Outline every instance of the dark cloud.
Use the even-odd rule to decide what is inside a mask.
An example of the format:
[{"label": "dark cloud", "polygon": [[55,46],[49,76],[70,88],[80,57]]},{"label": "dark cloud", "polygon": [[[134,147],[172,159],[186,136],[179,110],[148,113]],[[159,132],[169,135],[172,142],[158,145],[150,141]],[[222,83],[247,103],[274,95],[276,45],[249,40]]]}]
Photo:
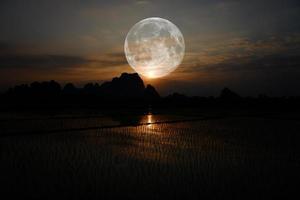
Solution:
[{"label": "dark cloud", "polygon": [[216,72],[214,71],[223,72],[242,71],[270,69],[274,69],[275,70],[281,68],[292,70],[300,65],[300,38],[299,34],[292,34],[284,37],[271,36],[263,40],[255,40],[247,38],[235,38],[221,42],[214,46],[209,46],[203,51],[199,53],[188,53],[182,68],[180,70],[185,73],[200,72]]},{"label": "dark cloud", "polygon": [[125,56],[124,52],[120,52],[116,51],[118,52],[112,52],[101,55],[100,56],[89,60],[93,65],[93,66],[100,67],[98,66],[105,67],[119,67],[119,66],[128,64]]},{"label": "dark cloud", "polygon": [[126,59],[125,57],[120,59],[117,59],[113,57],[109,57],[106,59],[99,59],[91,61],[92,62],[93,62],[97,65],[104,67],[117,67],[121,65],[126,65],[127,63]]},{"label": "dark cloud", "polygon": [[86,65],[92,65],[96,67],[116,67],[127,64],[126,58],[118,59],[113,57],[109,57],[101,59],[90,59],[78,56],[56,55],[0,55],[0,68],[21,68],[25,67],[34,68],[66,68],[79,66]]},{"label": "dark cloud", "polygon": [[118,58],[121,59],[119,58],[124,59],[125,59],[125,55],[124,52],[115,52],[111,53],[109,53],[105,54],[111,57]]},{"label": "dark cloud", "polygon": [[19,48],[18,49],[17,45],[12,44],[5,42],[1,41],[3,42],[0,41],[0,55],[7,54],[14,54]]},{"label": "dark cloud", "polygon": [[222,72],[226,73],[231,72],[237,73],[238,72],[244,72],[255,71],[259,74],[259,71],[268,70],[276,70],[280,69],[287,70],[300,69],[300,55],[289,55],[291,56],[285,55],[270,55],[257,58],[250,57],[236,58],[229,59],[223,62],[215,64],[201,65],[194,64],[193,66],[186,66],[180,70],[185,73],[200,72],[218,73]]},{"label": "dark cloud", "polygon": [[12,68],[33,67],[38,67],[42,68],[53,67],[71,67],[73,66],[85,64],[89,62],[89,61],[81,57],[74,56],[56,55],[0,55],[0,68]]},{"label": "dark cloud", "polygon": [[123,65],[127,63],[125,56],[123,52],[116,52],[108,53],[103,56],[99,58],[87,58],[82,56],[66,55],[30,54],[26,54],[26,47],[22,46],[15,45],[3,42],[0,42],[0,69],[9,68],[24,68],[22,67],[31,68],[64,68],[75,67],[85,65],[100,67],[111,67]]},{"label": "dark cloud", "polygon": [[291,70],[294,68],[299,68],[300,70],[300,55],[298,56],[293,56],[273,55],[269,55],[264,57],[252,59],[250,58],[245,62],[246,57],[242,59],[230,60],[225,62],[210,66],[204,67],[208,71],[229,72],[233,72],[244,71],[244,72],[251,71],[257,71],[258,74],[260,72],[258,71],[269,70],[276,70],[280,69],[287,70]]}]

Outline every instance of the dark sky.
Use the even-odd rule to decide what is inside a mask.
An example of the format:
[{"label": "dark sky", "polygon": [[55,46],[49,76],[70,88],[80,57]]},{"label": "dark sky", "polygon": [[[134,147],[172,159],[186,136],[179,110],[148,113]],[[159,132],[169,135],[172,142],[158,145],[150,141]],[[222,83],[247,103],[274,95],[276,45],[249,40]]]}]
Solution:
[{"label": "dark sky", "polygon": [[123,49],[124,41],[127,33],[132,26],[142,19],[149,17],[159,17],[168,19],[178,26],[184,36],[186,45],[186,53],[183,62],[175,72],[161,79],[143,80],[154,85],[163,95],[176,91],[191,95],[217,95],[222,88],[227,86],[243,95],[256,95],[262,92],[271,96],[292,95],[300,95],[300,0],[294,0],[163,0],[67,0],[0,0],[0,87],[2,91],[6,88],[15,84],[28,83],[37,80],[56,80],[61,83],[72,82],[79,86],[91,81],[103,82],[123,72],[133,72],[125,60]]}]

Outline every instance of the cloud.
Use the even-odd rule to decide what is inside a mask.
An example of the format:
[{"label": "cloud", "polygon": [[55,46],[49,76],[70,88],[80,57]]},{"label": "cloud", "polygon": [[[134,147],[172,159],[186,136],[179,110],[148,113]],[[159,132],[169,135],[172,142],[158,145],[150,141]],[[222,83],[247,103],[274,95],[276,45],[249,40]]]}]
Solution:
[{"label": "cloud", "polygon": [[112,52],[104,54],[96,55],[89,57],[89,60],[92,65],[95,66],[99,67],[100,66],[108,68],[115,67],[119,67],[128,64],[125,56],[123,52],[119,51],[114,51],[116,52]]},{"label": "cloud", "polygon": [[48,67],[69,67],[73,66],[80,65],[90,62],[89,61],[81,57],[76,56],[54,55],[22,55],[12,54],[10,55],[0,55],[0,68],[12,68],[33,67],[39,67],[43,68]]},{"label": "cloud", "polygon": [[225,62],[212,65],[201,68],[200,71],[221,72],[244,72],[255,71],[258,73],[264,71],[274,71],[279,69],[280,70],[290,70],[291,68],[295,68],[295,69],[300,67],[300,56],[293,56],[273,55],[269,55],[260,58],[252,59],[248,58],[247,60],[243,59],[236,59],[225,61]]},{"label": "cloud", "polygon": [[93,62],[95,64],[105,67],[117,67],[121,65],[126,65],[127,63],[128,62],[124,59],[114,59],[111,58],[107,59],[102,59],[90,61]]},{"label": "cloud", "polygon": [[186,73],[197,72],[212,71],[216,70],[220,71],[249,70],[256,70],[270,68],[274,67],[274,69],[299,66],[300,60],[300,34],[293,34],[283,37],[270,36],[268,39],[252,40],[246,37],[240,37],[229,39],[209,45],[207,45],[201,50],[187,52],[179,72]]},{"label": "cloud", "polygon": [[95,58],[87,58],[79,56],[57,55],[24,55],[13,54],[9,55],[0,55],[0,68],[17,68],[15,69],[27,67],[34,68],[66,68],[82,66],[84,65],[88,67],[96,66],[105,68],[106,67],[114,67],[127,64],[127,62],[125,58],[114,55],[103,56],[99,58],[93,59]]},{"label": "cloud", "polygon": [[84,66],[90,68],[98,67],[102,68],[118,66],[127,64],[125,56],[123,52],[119,51],[93,56],[82,56],[72,55],[50,54],[42,54],[26,53],[27,47],[18,45],[19,46],[3,42],[0,42],[0,69],[18,69],[22,68],[41,69],[57,69],[76,68]]}]

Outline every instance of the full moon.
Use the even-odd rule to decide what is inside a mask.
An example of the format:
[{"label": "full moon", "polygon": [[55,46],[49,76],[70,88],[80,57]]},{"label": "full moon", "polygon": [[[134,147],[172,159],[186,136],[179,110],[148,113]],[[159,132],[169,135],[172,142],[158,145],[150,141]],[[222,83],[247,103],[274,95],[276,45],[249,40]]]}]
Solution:
[{"label": "full moon", "polygon": [[157,78],[162,77],[167,75],[176,69],[181,62],[184,56],[185,49],[185,45],[183,36],[179,29],[171,22],[165,19],[160,18],[156,17],[147,18],[138,22],[131,28],[126,37],[124,47],[126,58],[130,66],[138,73],[149,78]]}]

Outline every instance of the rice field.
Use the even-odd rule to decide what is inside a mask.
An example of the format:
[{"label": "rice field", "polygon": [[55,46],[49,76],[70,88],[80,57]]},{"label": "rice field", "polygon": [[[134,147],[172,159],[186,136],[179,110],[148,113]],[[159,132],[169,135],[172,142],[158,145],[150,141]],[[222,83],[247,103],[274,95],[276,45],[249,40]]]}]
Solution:
[{"label": "rice field", "polygon": [[300,149],[299,144],[300,120],[252,117],[228,117],[211,119],[203,117],[191,117],[176,115],[150,114],[120,117],[108,117],[104,115],[82,116],[75,117],[66,116],[52,117],[30,116],[8,116],[0,118],[0,130],[2,135],[0,139],[0,153],[2,193],[13,197],[17,196],[38,199],[70,198],[77,199],[124,198],[137,199],[148,198],[157,199],[161,198],[214,199],[262,199],[280,197],[285,199],[297,194],[300,182]]}]

